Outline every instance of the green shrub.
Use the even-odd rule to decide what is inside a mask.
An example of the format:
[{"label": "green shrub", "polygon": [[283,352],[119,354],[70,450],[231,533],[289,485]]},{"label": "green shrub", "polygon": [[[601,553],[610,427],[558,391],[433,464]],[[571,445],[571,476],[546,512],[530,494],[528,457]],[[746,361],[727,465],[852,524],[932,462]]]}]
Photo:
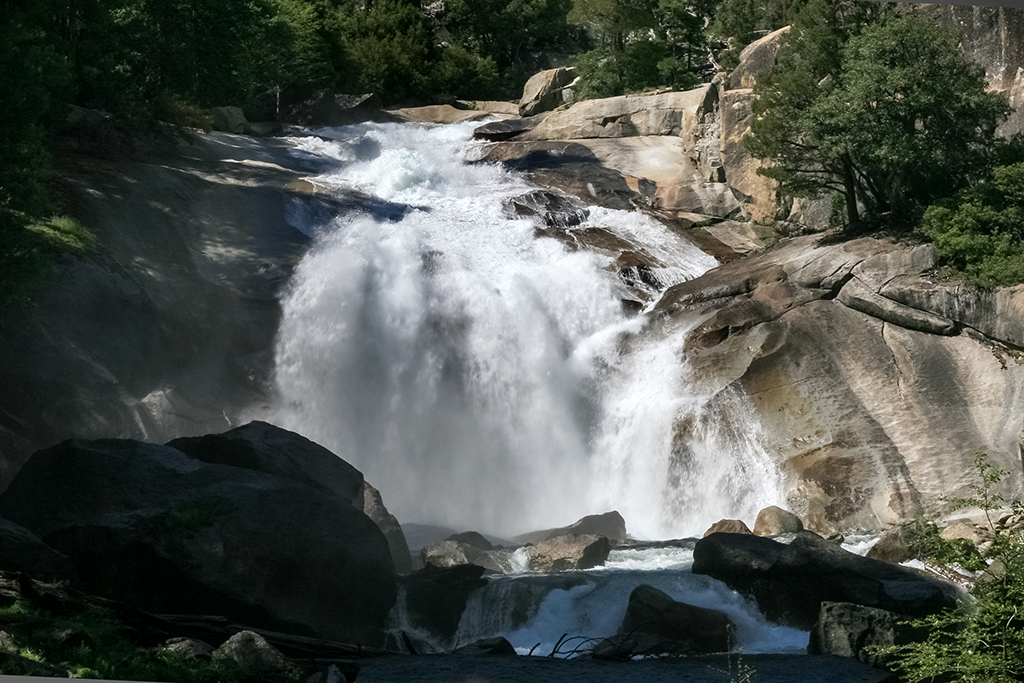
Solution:
[{"label": "green shrub", "polygon": [[[923,640],[882,650],[905,682],[914,683],[939,680],[950,683],[1009,683],[1019,681],[1024,677],[1024,533],[997,535],[986,556],[994,562],[979,577],[967,598],[954,609],[909,623],[928,634]],[[972,496],[952,500],[957,507],[977,506],[988,512],[1000,508],[1004,501],[993,491],[1006,472],[990,465],[982,452],[974,456],[979,481],[970,487]]]},{"label": "green shrub", "polygon": [[1011,165],[996,167],[988,179],[957,194],[950,200],[930,206],[925,213],[918,230],[921,235],[934,242],[938,254],[970,283],[986,288],[1024,283],[1024,162]]}]

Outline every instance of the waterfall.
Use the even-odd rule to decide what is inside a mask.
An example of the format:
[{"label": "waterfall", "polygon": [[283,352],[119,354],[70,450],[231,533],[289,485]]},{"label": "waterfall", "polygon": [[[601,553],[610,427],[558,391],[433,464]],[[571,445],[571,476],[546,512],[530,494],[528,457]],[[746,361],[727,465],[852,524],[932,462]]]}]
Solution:
[{"label": "waterfall", "polygon": [[[364,124],[321,131],[321,138],[302,138],[300,152],[326,161],[325,172],[310,181],[329,193],[370,197],[388,210],[341,211],[327,220],[297,211],[299,226],[315,238],[286,292],[276,352],[276,403],[269,419],[318,441],[358,467],[384,493],[390,510],[400,519],[508,535],[567,523],[585,515],[619,508],[635,536],[665,537],[699,533],[708,522],[782,502],[774,465],[758,443],[756,422],[740,392],[713,403],[682,353],[686,324],[667,334],[650,334],[648,316],[627,314],[621,301],[625,292],[652,305],[658,290],[705,272],[717,263],[682,237],[640,213],[592,208],[579,225],[551,228],[535,217],[507,217],[502,204],[533,189],[520,177],[495,165],[466,163],[479,144],[470,139],[474,125]],[[614,263],[602,240],[643,255],[643,265]],[[572,240],[553,238],[552,230],[567,231]],[[593,246],[574,248],[577,235]],[[636,274],[630,283],[619,270]]]}]

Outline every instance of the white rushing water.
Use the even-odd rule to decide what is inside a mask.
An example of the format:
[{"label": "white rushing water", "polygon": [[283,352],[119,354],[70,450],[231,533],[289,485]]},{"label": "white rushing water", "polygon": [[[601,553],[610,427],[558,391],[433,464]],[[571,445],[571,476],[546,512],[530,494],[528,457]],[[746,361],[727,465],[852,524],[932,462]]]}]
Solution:
[{"label": "white rushing water", "polygon": [[[474,124],[439,126],[366,124],[322,131],[334,140],[304,139],[301,153],[324,160],[324,173],[311,181],[328,191],[371,195],[385,210],[343,213],[328,220],[298,217],[315,244],[298,267],[287,294],[276,353],[278,402],[271,419],[328,447],[363,471],[398,519],[508,535],[569,523],[584,515],[619,509],[634,537],[671,538],[699,533],[717,518],[738,517],[751,521],[761,506],[784,503],[775,466],[759,444],[758,427],[743,395],[724,393],[713,401],[682,353],[686,324],[668,334],[647,334],[647,316],[628,317],[620,303],[624,285],[606,253],[569,249],[561,240],[536,236],[534,218],[505,219],[501,202],[533,189],[521,178],[494,165],[465,163],[478,144],[469,140]],[[664,287],[697,276],[716,262],[678,235],[639,213],[594,208],[580,229],[603,228],[661,265],[650,270]]]}]

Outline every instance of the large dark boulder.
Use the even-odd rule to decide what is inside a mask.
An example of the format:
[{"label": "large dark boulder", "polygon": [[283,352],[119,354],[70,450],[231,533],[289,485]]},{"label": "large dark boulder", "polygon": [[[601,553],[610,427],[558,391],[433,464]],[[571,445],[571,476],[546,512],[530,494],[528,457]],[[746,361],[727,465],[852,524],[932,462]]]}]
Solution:
[{"label": "large dark boulder", "polygon": [[799,532],[791,544],[785,545],[767,538],[743,534],[716,533],[699,540],[694,549],[693,573],[708,575],[722,581],[734,590],[754,598],[768,620],[809,631],[817,620],[822,602],[847,602],[915,617],[927,615],[955,605],[959,594],[957,587],[938,579],[927,577],[907,568],[888,564],[853,554],[811,532]]},{"label": "large dark boulder", "polygon": [[848,603],[822,602],[818,620],[811,631],[808,647],[808,655],[834,655],[855,658],[871,666],[882,668],[889,662],[888,658],[876,649],[906,644],[926,635],[907,624],[905,617],[885,610]]},{"label": "large dark boulder", "polygon": [[336,94],[328,89],[316,91],[312,97],[292,107],[286,116],[287,122],[299,125],[317,127],[350,125],[367,121],[388,118],[381,108],[381,100],[377,94]]},{"label": "large dark boulder", "polygon": [[26,528],[0,517],[0,570],[8,571],[23,572],[40,579],[59,580],[73,578],[74,570],[69,558],[47,545],[36,535]]},{"label": "large dark boulder", "polygon": [[396,576],[387,543],[379,528],[347,500],[288,479],[244,468],[198,461],[173,448],[128,440],[68,441],[34,454],[0,498],[0,514],[29,529],[47,544],[70,558],[78,575],[77,586],[87,592],[128,602],[153,613],[218,614],[237,622],[273,630],[285,630],[342,641],[370,644],[382,641],[381,629],[396,596]]},{"label": "large dark boulder", "polygon": [[488,123],[478,127],[473,132],[473,138],[493,142],[498,142],[511,139],[529,130],[533,129],[536,125],[536,121],[516,118]]},{"label": "large dark boulder", "polygon": [[648,585],[640,585],[630,595],[626,614],[616,636],[605,640],[595,648],[595,657],[625,660],[637,655],[694,655],[730,651],[734,643],[734,627],[727,615],[722,612],[678,602],[662,591]]},{"label": "large dark boulder", "polygon": [[430,635],[434,640],[447,643],[454,638],[471,593],[487,585],[487,580],[482,578],[484,568],[476,565],[465,564],[448,568],[427,567],[402,579],[405,601],[405,613],[409,621],[407,625],[422,633]]},{"label": "large dark boulder", "polygon": [[229,465],[283,477],[323,492],[336,495],[362,509],[364,505],[363,495],[364,479],[361,472],[329,450],[300,435],[265,422],[255,421],[223,433],[174,439],[166,445],[195,459],[210,464]]}]

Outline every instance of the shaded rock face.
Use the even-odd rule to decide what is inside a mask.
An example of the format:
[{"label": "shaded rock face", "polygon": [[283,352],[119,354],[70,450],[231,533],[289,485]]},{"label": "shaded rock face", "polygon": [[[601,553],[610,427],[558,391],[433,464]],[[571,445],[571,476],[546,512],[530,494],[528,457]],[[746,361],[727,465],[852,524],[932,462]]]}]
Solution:
[{"label": "shaded rock face", "polygon": [[800,532],[791,544],[785,545],[767,538],[738,534],[714,534],[698,541],[694,550],[693,572],[721,580],[734,590],[754,598],[767,620],[808,631],[817,622],[822,602],[845,602],[892,611],[902,615],[917,617],[937,612],[955,605],[960,593],[952,584],[919,575],[911,570],[862,557],[848,552],[810,532]]},{"label": "shaded rock face", "polygon": [[338,94],[326,89],[317,92],[309,99],[295,106],[286,115],[286,120],[290,123],[306,126],[318,127],[351,125],[374,119],[380,113],[381,105],[380,98],[375,94],[362,94],[356,95]]},{"label": "shaded rock face", "polygon": [[822,602],[818,619],[811,630],[807,652],[812,655],[832,655],[855,658],[871,666],[883,669],[887,662],[886,658],[876,652],[871,648],[882,648],[906,644],[915,640],[915,630],[904,624],[905,617],[885,610],[848,603]]},{"label": "shaded rock face", "polygon": [[377,526],[348,500],[277,476],[240,467],[204,463],[172,448],[126,440],[70,441],[35,454],[0,498],[0,513],[33,531],[47,544],[68,556],[78,574],[78,588],[158,613],[219,614],[239,622],[273,630],[288,630],[348,642],[377,643],[382,639],[381,628],[396,596],[395,571],[386,540]]},{"label": "shaded rock face", "polygon": [[213,122],[213,130],[218,131],[237,134],[248,134],[250,131],[250,125],[244,114],[240,108],[231,106],[217,107],[211,110]]},{"label": "shaded rock face", "polygon": [[404,608],[407,625],[439,641],[448,642],[455,636],[469,597],[473,592],[486,586],[487,582],[482,576],[485,569],[472,563],[448,568],[427,567],[401,579],[400,609]]},{"label": "shaded rock face", "polygon": [[44,543],[38,536],[27,529],[6,519],[0,518],[0,569],[7,571],[21,571],[33,577],[50,580],[62,580],[74,578],[74,566],[69,558]]},{"label": "shaded rock face", "polygon": [[536,571],[559,571],[588,569],[604,564],[612,547],[608,538],[592,534],[586,535],[566,534],[526,547],[529,566]]},{"label": "shaded rock face", "polygon": [[537,543],[568,534],[593,535],[599,535],[604,536],[614,542],[623,542],[626,538],[626,532],[625,521],[616,510],[597,515],[587,515],[569,526],[526,533],[515,537],[514,540],[518,543]]},{"label": "shaded rock face", "polygon": [[630,593],[626,614],[616,636],[604,641],[595,648],[594,655],[599,658],[626,659],[639,655],[696,655],[730,651],[734,642],[734,626],[725,613],[676,601],[662,591],[647,585],[640,585]]},{"label": "shaded rock face", "polygon": [[323,447],[299,435],[266,422],[255,421],[223,433],[181,438],[170,441],[167,445],[201,462],[239,467],[286,478],[304,485],[341,498],[362,509],[364,481],[361,472]]},{"label": "shaded rock face", "polygon": [[395,516],[390,513],[384,505],[382,497],[379,491],[368,483],[364,482],[362,506],[358,506],[378,527],[383,533],[388,544],[397,574],[408,574],[412,568],[410,551],[400,524]]},{"label": "shaded rock face", "polygon": [[797,514],[808,528],[826,535],[854,528],[877,528],[913,519],[919,504],[928,515],[940,517],[950,511],[942,497],[965,490],[973,480],[972,454],[980,448],[1009,473],[998,488],[1009,500],[1021,491],[1020,442],[1024,413],[1024,370],[1011,349],[1011,335],[983,337],[970,322],[1005,320],[987,328],[993,335],[1014,330],[1014,322],[1024,319],[1019,289],[1005,290],[990,301],[1003,301],[999,316],[982,307],[931,307],[925,294],[936,289],[926,278],[935,256],[929,245],[907,247],[871,238],[828,244],[813,235],[791,239],[772,251],[721,266],[695,279],[669,288],[655,307],[665,323],[702,320],[688,335],[688,360],[712,387],[742,389],[763,430],[764,446],[783,474],[787,508]]},{"label": "shaded rock face", "polygon": [[306,164],[291,154],[292,144],[284,139],[261,140],[215,132],[139,158],[104,160],[80,157],[59,162],[67,211],[94,232],[103,248],[90,258],[69,259],[36,294],[34,307],[7,313],[0,334],[0,366],[0,454],[0,491],[34,451],[70,438],[124,437],[163,442],[173,437],[220,431],[238,423],[241,411],[265,399],[273,366],[273,343],[280,316],[279,294],[310,240],[290,224],[287,213],[314,200],[300,190]]},{"label": "shaded rock face", "polygon": [[568,67],[560,67],[539,72],[530,78],[525,85],[518,111],[520,116],[525,117],[531,116],[552,110],[566,102],[566,96],[562,91],[576,79],[576,72],[574,68]]},{"label": "shaded rock face", "polygon": [[355,508],[363,511],[383,532],[391,550],[397,573],[407,573],[412,569],[409,551],[397,519],[387,511],[379,492],[364,481],[361,472],[323,447],[299,435],[264,422],[255,421],[224,433],[176,439],[166,444],[202,462],[240,467],[282,477],[349,501]]}]

